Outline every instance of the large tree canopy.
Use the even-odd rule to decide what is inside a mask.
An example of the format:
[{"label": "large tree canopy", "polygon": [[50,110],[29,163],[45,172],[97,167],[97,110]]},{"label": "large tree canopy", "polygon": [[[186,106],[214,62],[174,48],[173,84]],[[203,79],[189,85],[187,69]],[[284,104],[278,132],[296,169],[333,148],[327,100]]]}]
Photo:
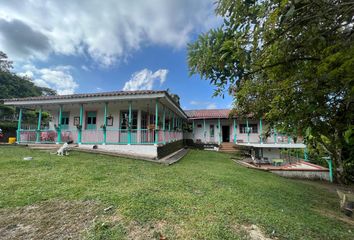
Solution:
[{"label": "large tree canopy", "polygon": [[[48,95],[54,95],[56,94],[55,90],[48,88],[41,87],[37,86],[28,78],[19,76],[11,72],[12,66],[12,61],[9,61],[6,54],[0,51],[0,99],[18,98],[39,96]],[[15,108],[7,106],[0,104],[0,115],[1,119],[12,119],[15,115]],[[24,119],[30,121],[37,117],[34,111],[26,111],[24,114]]]},{"label": "large tree canopy", "polygon": [[345,139],[353,135],[354,111],[354,2],[342,0],[277,0],[264,1],[218,0],[215,12],[224,18],[224,22],[222,26],[199,36],[198,40],[188,46],[188,60],[191,74],[199,74],[216,86],[216,95],[223,94],[227,89],[235,98],[235,109],[242,114],[252,113],[257,117],[264,117],[270,124],[289,134],[306,134],[308,144],[321,148],[333,158],[338,177],[342,180],[349,179],[354,180],[354,163],[351,143]]},{"label": "large tree canopy", "polygon": [[50,95],[55,95],[56,93],[55,91],[49,88],[41,87],[35,85],[29,78],[25,77],[21,77],[11,72],[12,67],[12,61],[8,60],[7,56],[4,52],[0,51],[0,99],[15,98],[31,97],[35,96]]}]

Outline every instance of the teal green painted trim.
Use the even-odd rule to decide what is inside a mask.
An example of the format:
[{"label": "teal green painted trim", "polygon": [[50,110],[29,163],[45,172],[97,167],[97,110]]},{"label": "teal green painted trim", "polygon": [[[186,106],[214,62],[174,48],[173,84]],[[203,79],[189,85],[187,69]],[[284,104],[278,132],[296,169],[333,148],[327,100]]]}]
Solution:
[{"label": "teal green painted trim", "polygon": [[[174,123],[173,132],[176,132],[177,127],[178,129],[177,122],[177,118],[175,112],[174,115]],[[173,141],[177,139],[175,138],[173,138]]]},{"label": "teal green painted trim", "polygon": [[287,134],[288,140],[288,144],[292,143],[291,142],[291,137],[288,135]]},{"label": "teal green painted trim", "polygon": [[37,142],[39,143],[40,141],[40,137],[41,133],[40,135],[41,131],[40,133],[41,127],[42,112],[42,108],[39,109],[38,119],[37,126],[36,141]]},{"label": "teal green painted trim", "polygon": [[[171,111],[169,111],[169,132],[171,132],[172,120],[171,114],[172,116]],[[170,133],[169,136],[169,142],[173,141],[172,140]]]},{"label": "teal green painted trim", "polygon": [[308,161],[308,151],[307,147],[305,147],[304,152],[304,160],[307,161]]},{"label": "teal green painted trim", "polygon": [[234,138],[234,142],[236,145],[237,141],[237,131],[236,120],[234,117],[233,121],[233,125],[234,129],[233,127]]},{"label": "teal green painted trim", "polygon": [[247,143],[250,143],[250,132],[248,118],[246,120],[247,136]]},{"label": "teal green painted trim", "polygon": [[173,114],[172,121],[172,131],[176,130],[175,129],[175,114],[174,112],[173,112],[172,116]]},{"label": "teal green painted trim", "polygon": [[274,130],[274,143],[277,143],[277,131],[275,127]]},{"label": "teal green painted trim", "polygon": [[80,120],[79,125],[81,126],[78,130],[78,143],[81,144],[82,142],[82,135],[83,119],[83,114],[84,110],[83,105],[82,103],[80,106],[80,117],[79,122]]},{"label": "teal green painted trim", "polygon": [[332,160],[329,158],[327,159],[326,160],[328,164],[329,172],[329,178],[330,182],[333,182],[333,169]]},{"label": "teal green painted trim", "polygon": [[218,132],[219,139],[219,143],[220,145],[222,140],[221,139],[222,130],[221,129],[221,125],[220,118],[218,118],[218,124],[219,134]]},{"label": "teal green painted trim", "polygon": [[262,124],[262,119],[261,117],[259,121],[260,127],[260,143],[263,144],[263,134],[262,136],[263,131]]},{"label": "teal green painted trim", "polygon": [[107,122],[107,112],[108,104],[109,103],[105,102],[104,107],[104,121],[103,136],[103,144],[106,144],[107,134],[106,130]]},{"label": "teal green painted trim", "polygon": [[165,127],[166,117],[166,109],[167,108],[163,107],[163,144],[167,143],[166,142],[165,135],[165,131],[166,125]]},{"label": "teal green painted trim", "polygon": [[131,142],[131,129],[132,123],[131,125],[132,121],[132,103],[133,102],[129,101],[129,107],[128,122],[128,143],[130,146]]},{"label": "teal green painted trim", "polygon": [[206,126],[205,119],[203,119],[203,130],[204,138],[204,142],[206,142]]},{"label": "teal green painted trim", "polygon": [[59,110],[58,126],[57,133],[58,137],[57,135],[57,142],[60,143],[61,143],[61,129],[62,113],[62,109],[63,111],[62,107],[63,109],[62,105],[60,105]]},{"label": "teal green painted trim", "polygon": [[19,110],[18,124],[17,127],[17,142],[20,143],[21,130],[22,116],[23,110],[21,107]]},{"label": "teal green painted trim", "polygon": [[155,108],[155,143],[157,146],[158,142],[158,115],[159,111],[157,110],[159,110],[158,99],[156,99]]}]

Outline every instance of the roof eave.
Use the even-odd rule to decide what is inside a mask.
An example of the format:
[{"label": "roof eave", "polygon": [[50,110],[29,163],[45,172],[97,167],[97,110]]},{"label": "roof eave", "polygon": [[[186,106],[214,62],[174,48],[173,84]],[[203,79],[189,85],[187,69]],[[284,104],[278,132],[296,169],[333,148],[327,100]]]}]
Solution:
[{"label": "roof eave", "polygon": [[65,104],[81,103],[102,102],[120,100],[129,100],[146,99],[150,99],[165,98],[172,105],[176,108],[179,113],[186,118],[188,117],[178,104],[173,101],[170,95],[164,91],[160,91],[162,92],[147,94],[121,95],[113,96],[105,96],[83,97],[72,98],[58,99],[37,99],[39,100],[33,99],[7,99],[3,100],[5,105],[21,107],[38,106],[44,105]]},{"label": "roof eave", "polygon": [[166,95],[162,92],[163,93],[145,94],[124,95],[116,96],[108,96],[86,97],[71,98],[59,99],[37,99],[39,100],[33,99],[23,100],[19,99],[13,100],[9,99],[5,99],[4,101],[4,105],[20,106],[41,105],[55,104],[78,103],[83,103],[99,101],[100,102],[115,100],[126,100],[145,99],[149,99],[160,98],[165,96]]}]

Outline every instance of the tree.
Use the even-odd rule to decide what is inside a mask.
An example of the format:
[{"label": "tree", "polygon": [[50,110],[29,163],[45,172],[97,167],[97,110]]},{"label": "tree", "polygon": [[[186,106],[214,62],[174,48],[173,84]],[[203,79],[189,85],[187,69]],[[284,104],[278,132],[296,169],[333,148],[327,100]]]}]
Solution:
[{"label": "tree", "polygon": [[317,0],[249,1],[218,0],[215,12],[225,20],[222,26],[200,35],[196,41],[188,46],[188,61],[191,74],[199,74],[204,78],[209,79],[216,88],[215,95],[223,95],[226,89],[235,97],[235,109],[241,114],[253,113],[255,117],[263,117],[272,126],[292,135],[305,134],[307,142],[322,148],[334,161],[336,180],[341,181],[354,180],[354,176],[349,173],[354,171],[354,161],[348,150],[350,146],[344,137],[354,124],[354,16],[354,2],[342,0]]},{"label": "tree", "polygon": [[12,66],[13,62],[11,61],[9,61],[7,56],[4,52],[0,51],[0,71],[4,72],[8,72],[14,67]]},{"label": "tree", "polygon": [[[26,77],[22,77],[15,74],[11,72],[12,66],[12,61],[9,61],[6,54],[0,51],[0,99],[19,98],[41,96],[56,95],[56,91],[52,89],[37,86],[32,82],[30,78]],[[0,114],[3,119],[13,119],[15,115],[15,108],[7,106],[0,104]],[[24,119],[31,119],[31,117],[36,115],[34,111],[26,111],[24,114]],[[42,115],[45,116],[45,114]]]}]

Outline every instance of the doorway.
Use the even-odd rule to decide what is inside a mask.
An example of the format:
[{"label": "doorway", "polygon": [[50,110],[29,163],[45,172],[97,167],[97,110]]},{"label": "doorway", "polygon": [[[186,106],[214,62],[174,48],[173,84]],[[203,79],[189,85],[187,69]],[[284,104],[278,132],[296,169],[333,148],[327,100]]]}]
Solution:
[{"label": "doorway", "polygon": [[225,142],[230,142],[230,126],[222,126],[222,141]]}]

